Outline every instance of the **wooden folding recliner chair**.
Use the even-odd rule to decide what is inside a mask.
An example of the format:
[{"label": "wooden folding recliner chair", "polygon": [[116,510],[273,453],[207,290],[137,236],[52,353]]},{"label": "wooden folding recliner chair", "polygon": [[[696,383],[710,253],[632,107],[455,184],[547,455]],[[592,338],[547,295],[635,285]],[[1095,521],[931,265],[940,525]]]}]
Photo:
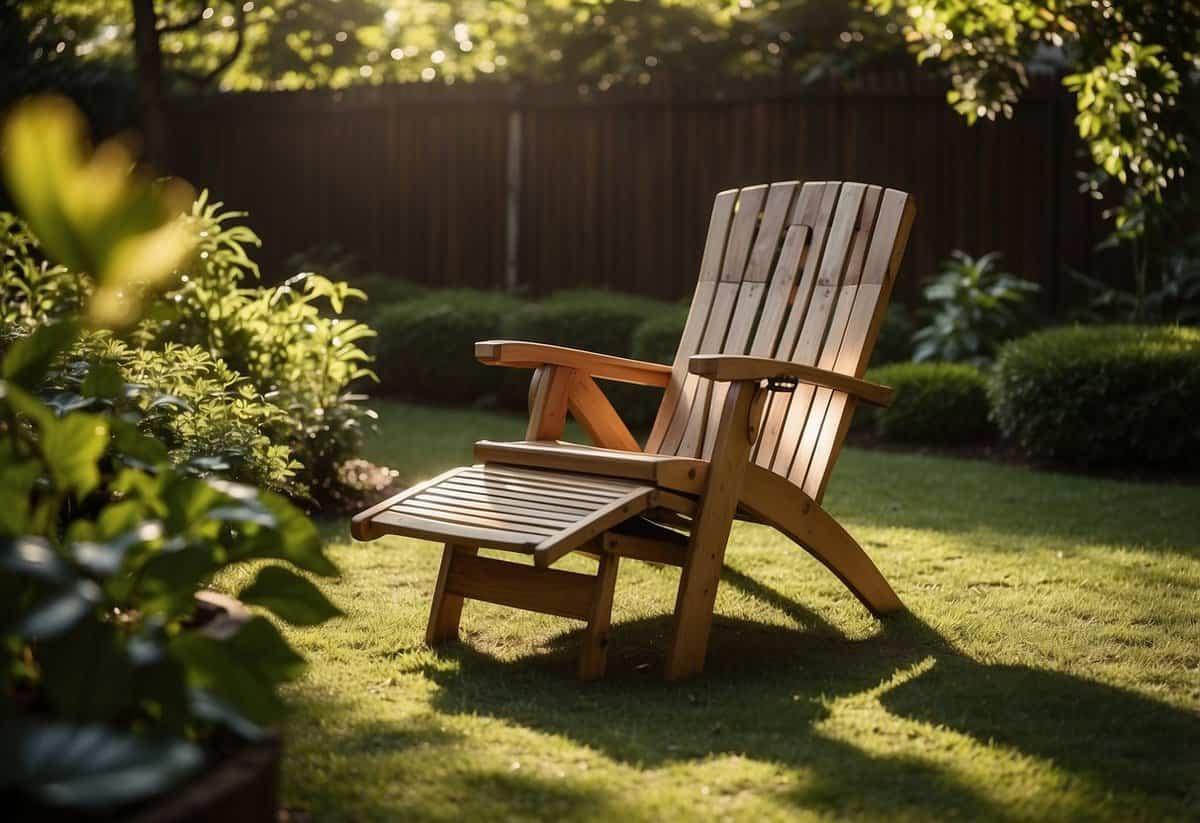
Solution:
[{"label": "wooden folding recliner chair", "polygon": [[[524,341],[492,341],[475,344],[476,358],[489,365],[533,368],[526,441],[476,443],[478,465],[454,469],[380,503],[353,518],[353,533],[360,541],[395,533],[445,543],[426,639],[432,644],[456,637],[464,597],[586,621],[579,675],[586,678],[603,675],[618,558],[623,557],[682,566],[665,675],[673,680],[702,670],[726,544],[734,517],[772,525],[822,562],[877,616],[903,608],[901,602],[861,547],[819,505],[857,401],[886,405],[892,392],[861,379],[879,331],[915,211],[909,194],[851,182],[784,182],[721,192],[715,199],[697,287],[673,367]],[[664,398],[643,450],[595,383],[595,378],[664,387]],[[551,568],[571,550],[598,556],[595,576]],[[568,412],[579,421],[595,446],[559,442]],[[480,547],[533,555],[533,564],[477,556]]]}]

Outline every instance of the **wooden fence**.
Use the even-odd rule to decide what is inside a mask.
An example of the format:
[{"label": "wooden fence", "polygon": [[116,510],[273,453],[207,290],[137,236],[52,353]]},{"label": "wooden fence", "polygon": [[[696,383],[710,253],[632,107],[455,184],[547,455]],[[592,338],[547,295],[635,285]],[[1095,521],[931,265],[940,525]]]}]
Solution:
[{"label": "wooden fence", "polygon": [[1092,272],[1120,270],[1121,261],[1098,258],[1093,246],[1106,234],[1097,206],[1077,194],[1072,102],[1052,87],[1030,91],[1011,121],[968,126],[945,104],[943,87],[916,75],[870,77],[852,89],[736,84],[657,85],[582,95],[576,87],[525,89],[503,86],[436,87],[425,85],[295,93],[240,94],[177,99],[171,114],[174,169],[228,204],[250,212],[250,223],[264,239],[264,270],[278,276],[285,256],[315,244],[339,242],[372,269],[434,285],[504,288],[507,279],[535,295],[567,287],[597,286],[669,298],[686,296],[694,283],[712,198],[722,188],[781,179],[861,179],[914,192],[919,211],[898,289],[901,299],[916,300],[921,282],[952,249],[1004,252],[1007,268],[1042,284],[1044,309],[1061,313],[1069,296],[1064,266]]}]

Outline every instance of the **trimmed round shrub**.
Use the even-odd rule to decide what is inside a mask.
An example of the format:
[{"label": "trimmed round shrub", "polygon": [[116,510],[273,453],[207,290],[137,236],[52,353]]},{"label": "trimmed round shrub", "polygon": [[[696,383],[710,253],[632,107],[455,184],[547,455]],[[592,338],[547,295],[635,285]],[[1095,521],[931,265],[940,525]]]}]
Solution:
[{"label": "trimmed round shrub", "polygon": [[879,365],[911,361],[913,348],[912,338],[915,332],[915,324],[906,306],[900,303],[893,303],[888,307],[871,359],[872,364]]},{"label": "trimmed round shrub", "polygon": [[[539,302],[527,304],[509,318],[505,325],[504,338],[546,343],[619,356],[632,356],[634,332],[648,319],[673,308],[671,304],[631,295],[591,289],[558,292]],[[657,389],[605,381],[601,386],[629,426],[644,426],[654,410],[646,411],[650,405],[656,408],[661,392]],[[530,375],[529,370],[507,370],[502,389],[502,404],[512,408],[525,409]]]},{"label": "trimmed round shrub", "polygon": [[511,317],[506,327],[506,334],[511,338],[571,347],[607,354],[631,356],[633,333],[643,322],[669,308],[670,304],[630,295],[590,289],[558,292],[539,302],[527,304]]},{"label": "trimmed round shrub", "polygon": [[861,427],[888,441],[936,444],[959,444],[979,442],[987,439],[994,433],[988,417],[987,377],[977,368],[966,364],[944,363],[896,363],[867,371],[866,379],[893,388],[893,403],[884,409],[860,404]]},{"label": "trimmed round shrub", "polygon": [[426,402],[447,403],[467,403],[478,402],[498,393],[506,369],[481,364],[474,358],[474,342],[504,337],[505,320],[523,307],[521,301],[501,293],[462,289],[437,291],[404,303],[395,304],[382,310],[373,321],[378,334],[374,369],[380,379],[380,392]]},{"label": "trimmed round shrub", "polygon": [[431,293],[430,289],[412,281],[376,273],[372,273],[355,277],[349,281],[350,285],[365,292],[368,298],[366,306],[376,313],[392,304],[405,302],[425,296]]},{"label": "trimmed round shrub", "polygon": [[677,351],[687,318],[687,308],[673,304],[669,309],[647,320],[638,327],[633,336],[632,347],[632,356],[636,359],[667,364],[672,364]]},{"label": "trimmed round shrub", "polygon": [[1170,326],[1106,326],[1051,328],[1009,343],[1000,350],[991,389],[992,415],[1003,435],[1018,444],[1032,459],[1059,461],[1084,467],[1195,467],[1200,449],[1200,428],[1196,415],[1200,405],[1200,329]]}]

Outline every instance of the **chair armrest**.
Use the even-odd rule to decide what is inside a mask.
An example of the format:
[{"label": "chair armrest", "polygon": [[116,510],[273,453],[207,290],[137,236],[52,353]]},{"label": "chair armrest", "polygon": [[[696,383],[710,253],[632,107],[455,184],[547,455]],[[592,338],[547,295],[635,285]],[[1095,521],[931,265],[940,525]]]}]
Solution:
[{"label": "chair armrest", "polygon": [[670,379],[671,366],[546,344],[505,340],[489,340],[475,343],[475,356],[481,362],[488,365],[531,368],[547,365],[555,365],[576,369],[593,377],[641,385],[666,387]]},{"label": "chair armrest", "polygon": [[889,406],[894,392],[891,388],[839,373],[819,368],[771,358],[733,355],[696,355],[689,358],[689,372],[716,381],[758,381],[799,382],[847,393],[864,402],[878,406]]}]

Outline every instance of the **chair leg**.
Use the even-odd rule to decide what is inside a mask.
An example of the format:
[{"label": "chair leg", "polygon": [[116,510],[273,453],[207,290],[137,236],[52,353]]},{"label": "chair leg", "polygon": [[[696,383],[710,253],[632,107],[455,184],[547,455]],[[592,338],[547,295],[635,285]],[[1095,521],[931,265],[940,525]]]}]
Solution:
[{"label": "chair leg", "polygon": [[710,465],[709,477],[688,546],[676,602],[671,647],[668,654],[665,675],[668,680],[678,680],[700,673],[703,669],[721,570],[750,450],[749,413],[758,388],[751,383],[735,383],[726,395]]},{"label": "chair leg", "polygon": [[689,557],[684,566],[678,591],[673,624],[673,634],[666,664],[665,676],[668,681],[680,680],[699,674],[703,670],[725,550],[730,531],[731,519],[723,530],[715,527],[706,532],[696,531],[689,547]]},{"label": "chair leg", "polygon": [[439,573],[434,593],[426,635],[426,643],[432,647],[446,641],[457,639],[464,597],[446,592],[447,584],[455,558],[459,555],[474,556],[479,552],[476,547],[447,543],[444,549]]},{"label": "chair leg", "polygon": [[578,667],[578,675],[580,680],[590,680],[602,677],[605,673],[607,657],[612,606],[619,561],[616,555],[601,553],[599,557],[599,565],[595,581],[593,600],[587,626],[584,632]]}]

